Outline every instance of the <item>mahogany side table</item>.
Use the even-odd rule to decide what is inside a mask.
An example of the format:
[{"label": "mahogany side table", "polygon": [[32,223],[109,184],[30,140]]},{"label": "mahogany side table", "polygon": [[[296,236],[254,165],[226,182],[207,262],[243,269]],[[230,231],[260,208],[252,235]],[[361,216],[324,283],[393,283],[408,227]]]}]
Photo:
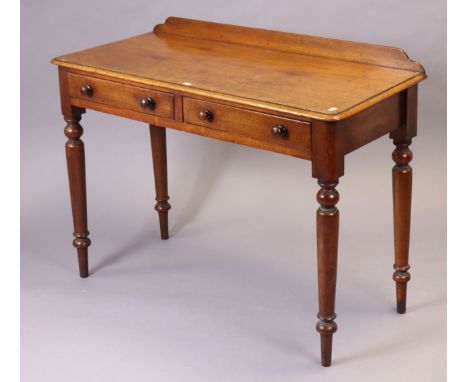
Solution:
[{"label": "mahogany side table", "polygon": [[156,25],[152,32],[56,58],[51,62],[58,65],[62,112],[66,121],[66,151],[74,229],[73,245],[77,248],[80,277],[88,277],[88,248],[91,244],[87,224],[84,144],[80,137],[84,131],[79,121],[87,108],[148,123],[152,149],[156,194],[156,210],[159,216],[161,239],[168,239],[168,212],[170,208],[167,183],[166,128],[170,128],[305,159],[311,162],[312,176],[318,179],[319,190],[317,194],[318,208],[316,215],[319,310],[316,328],[321,338],[321,361],[323,366],[331,365],[332,337],[337,329],[335,309],[339,217],[337,184],[344,171],[345,155],[386,134],[392,139],[395,146],[392,157],[395,164],[392,171],[395,257],[393,279],[396,283],[397,312],[404,313],[406,309],[406,287],[410,278],[408,258],[409,252],[412,178],[410,143],[417,129],[417,84],[426,78],[424,67],[409,58],[403,50],[390,47],[170,17],[162,24]]}]

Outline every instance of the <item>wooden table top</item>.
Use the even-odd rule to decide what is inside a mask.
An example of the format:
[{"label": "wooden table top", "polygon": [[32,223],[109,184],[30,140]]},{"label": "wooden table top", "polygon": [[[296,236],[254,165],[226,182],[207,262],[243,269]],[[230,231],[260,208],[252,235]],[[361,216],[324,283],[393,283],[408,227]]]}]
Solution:
[{"label": "wooden table top", "polygon": [[54,64],[91,73],[96,73],[111,77],[215,98],[322,120],[340,120],[367,108],[421,81],[426,77],[423,66],[409,59],[402,49],[368,44],[213,23],[171,17],[163,24],[157,25],[153,32],[59,57],[53,60]]}]

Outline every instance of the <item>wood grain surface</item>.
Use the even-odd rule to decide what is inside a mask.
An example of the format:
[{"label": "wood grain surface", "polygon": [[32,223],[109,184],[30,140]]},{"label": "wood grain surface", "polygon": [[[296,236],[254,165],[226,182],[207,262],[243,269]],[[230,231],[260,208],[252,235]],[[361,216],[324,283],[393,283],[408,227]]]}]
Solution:
[{"label": "wood grain surface", "polygon": [[[153,32],[56,58],[52,62],[62,66],[168,88],[174,90],[182,90],[192,94],[198,94],[281,111],[288,111],[313,118],[327,120],[339,120],[356,113],[417,83],[425,78],[425,72],[421,65],[410,60],[402,50],[388,47],[248,28],[174,18],[169,18],[165,24],[156,26]],[[261,44],[266,41],[270,41],[266,46]]]}]

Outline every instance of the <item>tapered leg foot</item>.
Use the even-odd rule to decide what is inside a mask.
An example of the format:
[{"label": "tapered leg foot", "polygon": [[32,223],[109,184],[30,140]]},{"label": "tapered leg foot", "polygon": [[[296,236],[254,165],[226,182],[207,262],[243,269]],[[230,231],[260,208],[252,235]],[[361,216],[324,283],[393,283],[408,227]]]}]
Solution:
[{"label": "tapered leg foot", "polygon": [[78,250],[77,248],[78,254],[79,271],[80,277],[85,278],[89,276],[88,263],[88,252],[87,248],[79,248]]},{"label": "tapered leg foot", "polygon": [[72,108],[69,115],[65,115],[65,119],[67,123],[64,131],[68,139],[65,146],[66,153],[69,182],[75,238],[72,245],[77,249],[80,276],[84,278],[89,276],[88,265],[88,248],[92,242],[88,237],[89,233],[87,227],[86,177],[85,176],[85,160],[84,143],[80,138],[83,132],[83,130],[79,122],[81,118],[82,109]]},{"label": "tapered leg foot", "polygon": [[409,164],[412,159],[413,155],[409,147],[412,141],[400,141],[394,140],[395,148],[392,155],[395,165],[392,171],[393,197],[394,231],[394,238],[395,258],[393,278],[396,284],[397,312],[401,314],[406,312],[407,283],[412,278],[408,270],[410,269],[409,262],[409,253],[410,233],[411,211],[412,177],[412,169]]},{"label": "tapered leg foot", "polygon": [[406,311],[407,283],[410,279],[410,275],[409,272],[399,272],[395,271],[393,275],[393,279],[396,283],[396,290],[397,308],[397,312],[403,315]]},{"label": "tapered leg foot", "polygon": [[169,238],[168,221],[168,211],[170,210],[171,206],[168,201],[169,200],[168,191],[167,168],[166,134],[166,128],[154,125],[150,125],[150,135],[152,151],[153,165],[156,193],[156,201],[155,210],[158,212],[159,218],[161,238],[165,240]]},{"label": "tapered leg foot", "polygon": [[332,354],[332,338],[337,329],[335,309],[338,243],[339,219],[339,212],[335,205],[339,199],[339,195],[335,188],[339,181],[326,182],[324,181],[318,181],[321,188],[317,195],[317,199],[320,205],[317,211],[317,253],[318,275],[319,305],[318,321],[316,328],[321,337],[321,362],[323,366],[330,366]]},{"label": "tapered leg foot", "polygon": [[159,218],[160,228],[161,239],[165,240],[169,238],[168,223],[168,211],[170,210],[171,206],[168,202],[169,197],[168,196],[166,200],[162,199],[156,199],[157,202],[155,206],[155,209],[158,213]]},{"label": "tapered leg foot", "polygon": [[332,347],[333,333],[335,333],[337,329],[337,324],[333,321],[325,321],[324,319],[320,319],[319,315],[319,321],[316,326],[317,331],[320,333],[321,347],[321,362],[322,366],[327,367],[331,365],[332,353]]}]

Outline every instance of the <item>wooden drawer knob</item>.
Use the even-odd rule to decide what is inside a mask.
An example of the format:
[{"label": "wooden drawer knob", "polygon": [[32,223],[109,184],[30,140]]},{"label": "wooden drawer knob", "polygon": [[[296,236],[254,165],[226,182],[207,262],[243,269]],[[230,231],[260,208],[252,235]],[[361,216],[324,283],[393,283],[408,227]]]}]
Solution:
[{"label": "wooden drawer knob", "polygon": [[277,125],[272,128],[271,132],[273,136],[286,137],[287,135],[287,129],[285,126],[281,125]]},{"label": "wooden drawer knob", "polygon": [[148,97],[143,98],[140,102],[141,107],[144,109],[153,109],[156,107],[156,103],[155,102],[152,98],[148,96]]},{"label": "wooden drawer knob", "polygon": [[202,120],[211,121],[213,118],[213,114],[210,110],[204,109],[199,112],[199,118]]},{"label": "wooden drawer knob", "polygon": [[93,89],[91,85],[87,84],[82,86],[81,85],[80,91],[81,95],[91,97],[93,94]]}]

